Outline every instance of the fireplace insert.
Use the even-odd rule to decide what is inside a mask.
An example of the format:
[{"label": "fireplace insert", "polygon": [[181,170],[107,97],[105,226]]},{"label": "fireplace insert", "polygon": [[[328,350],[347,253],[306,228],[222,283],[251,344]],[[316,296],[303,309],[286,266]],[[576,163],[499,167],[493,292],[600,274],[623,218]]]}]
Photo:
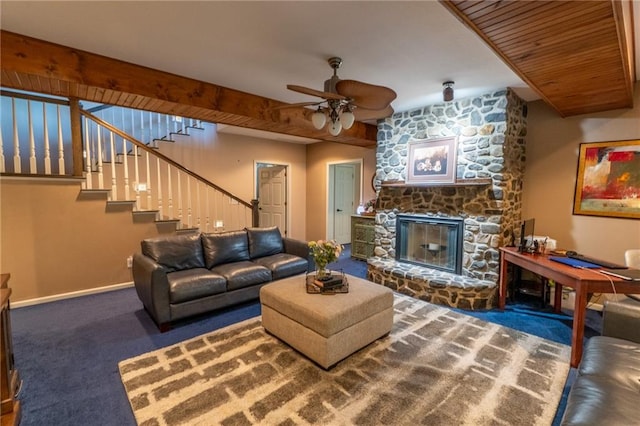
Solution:
[{"label": "fireplace insert", "polygon": [[399,214],[396,219],[396,260],[440,270],[460,275],[462,270],[462,259],[464,220],[460,218],[447,218],[410,214]]}]

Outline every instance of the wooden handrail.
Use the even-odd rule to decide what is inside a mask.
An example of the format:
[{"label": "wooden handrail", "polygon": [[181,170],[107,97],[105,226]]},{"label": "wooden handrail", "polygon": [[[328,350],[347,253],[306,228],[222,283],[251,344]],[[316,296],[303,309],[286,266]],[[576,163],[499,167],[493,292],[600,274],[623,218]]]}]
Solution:
[{"label": "wooden handrail", "polygon": [[0,92],[0,96],[3,96],[16,98],[35,101],[54,104],[69,106],[69,101],[67,100],[47,97],[30,94],[23,93],[10,91],[2,89]]},{"label": "wooden handrail", "polygon": [[124,139],[134,144],[139,148],[150,153],[154,156],[159,158],[192,177],[210,187],[211,187],[248,208],[253,209],[252,203],[245,201],[241,199],[215,184],[188,169],[154,149],[139,141],[105,121],[84,110],[80,110],[80,114],[97,123],[101,126],[118,135]]}]

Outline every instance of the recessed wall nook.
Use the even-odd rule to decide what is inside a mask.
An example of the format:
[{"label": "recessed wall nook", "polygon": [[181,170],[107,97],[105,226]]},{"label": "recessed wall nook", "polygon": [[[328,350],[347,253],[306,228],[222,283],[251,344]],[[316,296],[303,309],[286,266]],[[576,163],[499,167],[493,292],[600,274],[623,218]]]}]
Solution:
[{"label": "recessed wall nook", "polygon": [[[488,309],[495,305],[499,268],[499,247],[512,242],[514,229],[520,224],[522,207],[521,194],[525,161],[526,103],[507,89],[477,97],[461,99],[396,114],[378,124],[377,162],[375,184],[378,191],[375,225],[375,256],[368,259],[368,278],[402,293],[434,303],[468,309]],[[396,220],[399,214],[462,220],[464,224],[460,274],[396,260]],[[454,183],[440,184],[405,184],[408,145],[411,141],[457,136],[456,179]]]}]

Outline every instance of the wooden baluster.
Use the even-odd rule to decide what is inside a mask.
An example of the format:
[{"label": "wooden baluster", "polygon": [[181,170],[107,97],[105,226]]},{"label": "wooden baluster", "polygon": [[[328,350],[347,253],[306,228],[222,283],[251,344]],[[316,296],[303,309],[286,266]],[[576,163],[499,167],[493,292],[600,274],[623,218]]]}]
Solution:
[{"label": "wooden baluster", "polygon": [[170,139],[170,131],[171,133],[170,126],[170,120],[169,115],[167,115],[165,116],[166,120],[166,128],[165,135],[166,139]]},{"label": "wooden baluster", "polygon": [[173,192],[172,181],[171,166],[168,162],[167,164],[167,168],[168,186],[167,185],[168,193],[168,218],[173,218],[173,199],[172,194]]},{"label": "wooden baluster", "polygon": [[29,139],[29,149],[30,153],[29,160],[29,172],[32,174],[37,174],[36,154],[35,149],[35,141],[33,127],[33,120],[31,108],[31,101],[29,100],[27,101],[28,113]]},{"label": "wooden baluster", "polygon": [[191,182],[191,177],[187,175],[187,225],[190,229],[192,226],[192,203]]},{"label": "wooden baluster", "polygon": [[92,177],[91,154],[91,148],[90,127],[92,122],[84,117],[85,126],[84,124],[85,134],[85,166],[86,172],[85,181],[86,189],[91,190],[92,188]]},{"label": "wooden baluster", "polygon": [[162,195],[162,190],[161,169],[160,158],[156,156],[157,183],[157,198],[158,212],[158,216],[161,220],[163,216]]},{"label": "wooden baluster", "polygon": [[210,189],[207,185],[205,188],[205,209],[206,219],[205,228],[205,232],[210,232],[210,218],[209,197],[209,191]]},{"label": "wooden baluster", "polygon": [[44,147],[45,151],[44,164],[44,173],[47,175],[51,175],[51,167],[50,144],[47,117],[46,110],[47,104],[43,101],[43,117],[44,139]]},{"label": "wooden baluster", "polygon": [[139,178],[139,170],[138,149],[136,144],[132,144],[133,151],[134,171],[134,179],[135,185],[134,189],[135,195],[135,201],[136,211],[139,211],[141,207],[140,204],[140,192],[139,187],[140,183]]},{"label": "wooden baluster", "polygon": [[123,161],[124,183],[124,199],[128,201],[131,200],[130,192],[129,173],[128,163],[127,140],[123,138]]},{"label": "wooden baluster", "polygon": [[102,134],[102,127],[98,125],[97,130],[97,140],[96,157],[97,161],[98,181],[98,189],[104,189],[104,185],[103,162],[103,157]]},{"label": "wooden baluster", "polygon": [[197,211],[196,220],[196,227],[201,230],[201,213],[202,215],[201,209],[200,182],[199,180],[196,180],[196,213]]},{"label": "wooden baluster", "polygon": [[144,135],[145,130],[144,119],[144,111],[142,110],[140,110],[140,135],[139,140],[143,142],[144,143],[145,142]]},{"label": "wooden baluster", "polygon": [[18,128],[17,121],[17,113],[15,105],[15,98],[12,98],[12,106],[13,128],[13,137],[14,153],[13,157],[14,163],[14,168],[13,172],[17,174],[21,173],[21,167],[20,148]]},{"label": "wooden baluster", "polygon": [[149,210],[153,210],[152,199],[151,176],[150,165],[149,152],[145,151],[146,168],[147,202],[147,209]]},{"label": "wooden baluster", "polygon": [[62,130],[62,123],[61,118],[60,105],[57,105],[57,127],[58,133],[57,131],[58,139],[58,174],[62,175],[66,174],[65,168],[64,145]]},{"label": "wooden baluster", "polygon": [[177,217],[181,222],[182,220],[182,205],[183,207],[182,200],[181,179],[181,173],[179,169],[177,172],[177,189],[178,209],[178,217]]},{"label": "wooden baluster", "polygon": [[3,142],[2,133],[0,130],[0,173],[4,173],[5,171],[5,164],[4,147]]},{"label": "wooden baluster", "polygon": [[110,136],[110,145],[111,167],[111,182],[112,180],[111,189],[111,198],[114,202],[118,200],[117,187],[116,162],[116,148],[114,134],[113,132],[109,132]]}]

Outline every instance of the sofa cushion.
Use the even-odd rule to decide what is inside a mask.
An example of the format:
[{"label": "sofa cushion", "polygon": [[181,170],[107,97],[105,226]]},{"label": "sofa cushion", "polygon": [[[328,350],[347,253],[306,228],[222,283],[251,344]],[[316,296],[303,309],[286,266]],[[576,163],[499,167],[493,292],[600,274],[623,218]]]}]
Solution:
[{"label": "sofa cushion", "polygon": [[247,228],[247,233],[249,245],[249,252],[251,260],[261,257],[268,256],[283,252],[283,241],[279,229],[276,227],[269,227],[267,228]]},{"label": "sofa cushion", "polygon": [[259,258],[254,260],[254,262],[267,268],[271,271],[272,279],[275,280],[307,272],[308,264],[307,260],[294,255],[283,253],[279,253],[274,255]]},{"label": "sofa cushion", "polygon": [[172,271],[177,271],[195,268],[202,268],[205,266],[200,235],[197,234],[193,235],[176,235],[146,239],[141,242],[142,253],[151,258],[156,262],[166,267]]},{"label": "sofa cushion", "polygon": [[616,381],[609,378],[596,376],[578,376],[569,393],[566,407],[561,424],[564,426],[575,425],[629,425],[638,424],[638,404],[640,400],[637,392],[620,386]]},{"label": "sofa cushion", "polygon": [[578,371],[580,375],[598,376],[609,379],[628,389],[636,392],[639,396],[639,404],[640,402],[640,344],[626,340],[605,336],[594,336],[587,341],[581,362]]},{"label": "sofa cushion", "polygon": [[192,269],[172,272],[166,275],[169,283],[170,303],[181,303],[216,294],[222,293],[226,291],[226,282],[225,278],[204,268],[196,268]]},{"label": "sofa cushion", "polygon": [[250,259],[249,254],[249,248],[247,236],[247,232],[243,230],[241,231],[231,231],[219,233],[203,234],[201,235],[206,267],[210,269],[218,265],[222,264],[242,261]]},{"label": "sofa cushion", "polygon": [[243,261],[220,265],[211,269],[211,271],[224,277],[227,281],[227,290],[230,291],[258,284],[269,282],[271,281],[271,271],[265,267],[249,261]]}]

